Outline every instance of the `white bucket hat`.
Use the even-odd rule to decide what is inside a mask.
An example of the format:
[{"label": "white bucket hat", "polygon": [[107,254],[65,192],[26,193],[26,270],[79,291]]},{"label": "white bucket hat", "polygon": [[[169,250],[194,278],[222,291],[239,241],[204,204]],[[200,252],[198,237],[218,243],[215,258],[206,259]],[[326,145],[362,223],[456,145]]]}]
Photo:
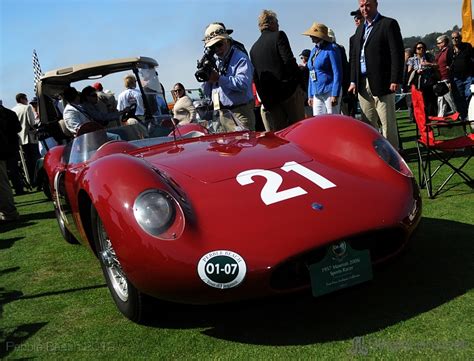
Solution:
[{"label": "white bucket hat", "polygon": [[205,34],[203,41],[205,42],[205,47],[210,47],[220,41],[220,40],[231,39],[228,30],[223,26],[219,24],[215,23],[209,25],[206,29]]}]

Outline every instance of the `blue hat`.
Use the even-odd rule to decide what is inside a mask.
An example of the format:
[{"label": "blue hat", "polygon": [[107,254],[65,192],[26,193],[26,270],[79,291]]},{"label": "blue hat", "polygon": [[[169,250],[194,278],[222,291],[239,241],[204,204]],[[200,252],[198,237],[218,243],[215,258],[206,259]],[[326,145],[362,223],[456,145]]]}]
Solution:
[{"label": "blue hat", "polygon": [[34,103],[38,103],[38,99],[35,95],[35,97],[33,97],[29,103],[31,104]]},{"label": "blue hat", "polygon": [[311,53],[312,52],[308,49],[304,49],[301,53],[300,56],[305,56],[303,57],[309,58]]}]

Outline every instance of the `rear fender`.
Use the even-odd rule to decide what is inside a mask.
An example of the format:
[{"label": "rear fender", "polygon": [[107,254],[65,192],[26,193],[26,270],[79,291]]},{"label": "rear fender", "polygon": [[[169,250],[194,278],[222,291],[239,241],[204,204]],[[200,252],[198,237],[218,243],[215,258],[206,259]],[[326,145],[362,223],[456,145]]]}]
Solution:
[{"label": "rear fender", "polygon": [[43,168],[48,178],[51,189],[53,189],[53,183],[55,175],[59,169],[64,169],[65,165],[62,158],[65,145],[60,145],[62,146],[57,146],[50,149],[47,153],[44,158],[43,164]]},{"label": "rear fender", "polygon": [[381,136],[374,128],[360,121],[353,118],[341,115],[323,115],[307,119],[297,123],[276,133],[276,135],[295,143],[316,160],[321,161],[329,160],[332,166],[342,169],[350,169],[368,176],[372,175],[380,169],[381,165],[386,163],[376,154],[372,143]]}]

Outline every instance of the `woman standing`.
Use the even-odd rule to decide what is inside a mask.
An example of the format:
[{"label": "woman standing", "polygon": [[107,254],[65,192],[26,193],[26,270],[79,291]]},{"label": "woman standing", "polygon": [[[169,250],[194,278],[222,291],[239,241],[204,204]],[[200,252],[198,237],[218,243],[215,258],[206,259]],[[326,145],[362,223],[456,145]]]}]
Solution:
[{"label": "woman standing", "polygon": [[340,52],[334,45],[331,39],[328,35],[328,29],[325,24],[314,23],[303,35],[309,36],[315,45],[311,52],[307,65],[309,71],[308,94],[308,104],[313,107],[313,115],[326,114],[336,114],[340,113],[340,97],[342,81],[342,62]]},{"label": "woman standing", "polygon": [[172,91],[175,102],[173,109],[173,117],[179,121],[179,123],[184,124],[189,123],[195,120],[196,116],[196,110],[190,97],[186,95],[186,91],[182,83],[176,83],[174,86]]},{"label": "woman standing", "polygon": [[433,86],[439,78],[437,74],[437,64],[432,54],[426,52],[427,48],[425,42],[420,41],[415,44],[413,50],[414,56],[410,57],[407,62],[407,72],[409,76],[409,85],[414,84],[416,88],[422,91],[427,115],[431,115],[433,116],[437,115],[437,98],[433,91]]}]

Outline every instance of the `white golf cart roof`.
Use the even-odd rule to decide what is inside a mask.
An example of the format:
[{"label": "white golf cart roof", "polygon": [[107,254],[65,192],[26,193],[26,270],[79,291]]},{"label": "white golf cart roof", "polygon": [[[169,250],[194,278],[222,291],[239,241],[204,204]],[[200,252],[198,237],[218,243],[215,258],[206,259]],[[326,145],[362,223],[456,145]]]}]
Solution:
[{"label": "white golf cart roof", "polygon": [[141,67],[146,66],[152,67],[159,66],[155,59],[147,57],[130,57],[128,58],[124,58],[80,64],[49,71],[44,74],[40,79],[40,82],[44,84],[56,84],[67,85],[74,82],[91,78],[96,78],[105,76],[112,73],[130,70],[140,65]]},{"label": "white golf cart roof", "polygon": [[54,113],[52,106],[51,98],[59,94],[72,83],[83,80],[96,80],[113,73],[124,72],[140,68],[151,69],[158,66],[157,62],[154,58],[138,56],[134,57],[123,58],[80,64],[74,65],[53,70],[46,72],[38,81],[36,90],[40,109],[40,115],[42,123],[49,123],[50,113]]}]

